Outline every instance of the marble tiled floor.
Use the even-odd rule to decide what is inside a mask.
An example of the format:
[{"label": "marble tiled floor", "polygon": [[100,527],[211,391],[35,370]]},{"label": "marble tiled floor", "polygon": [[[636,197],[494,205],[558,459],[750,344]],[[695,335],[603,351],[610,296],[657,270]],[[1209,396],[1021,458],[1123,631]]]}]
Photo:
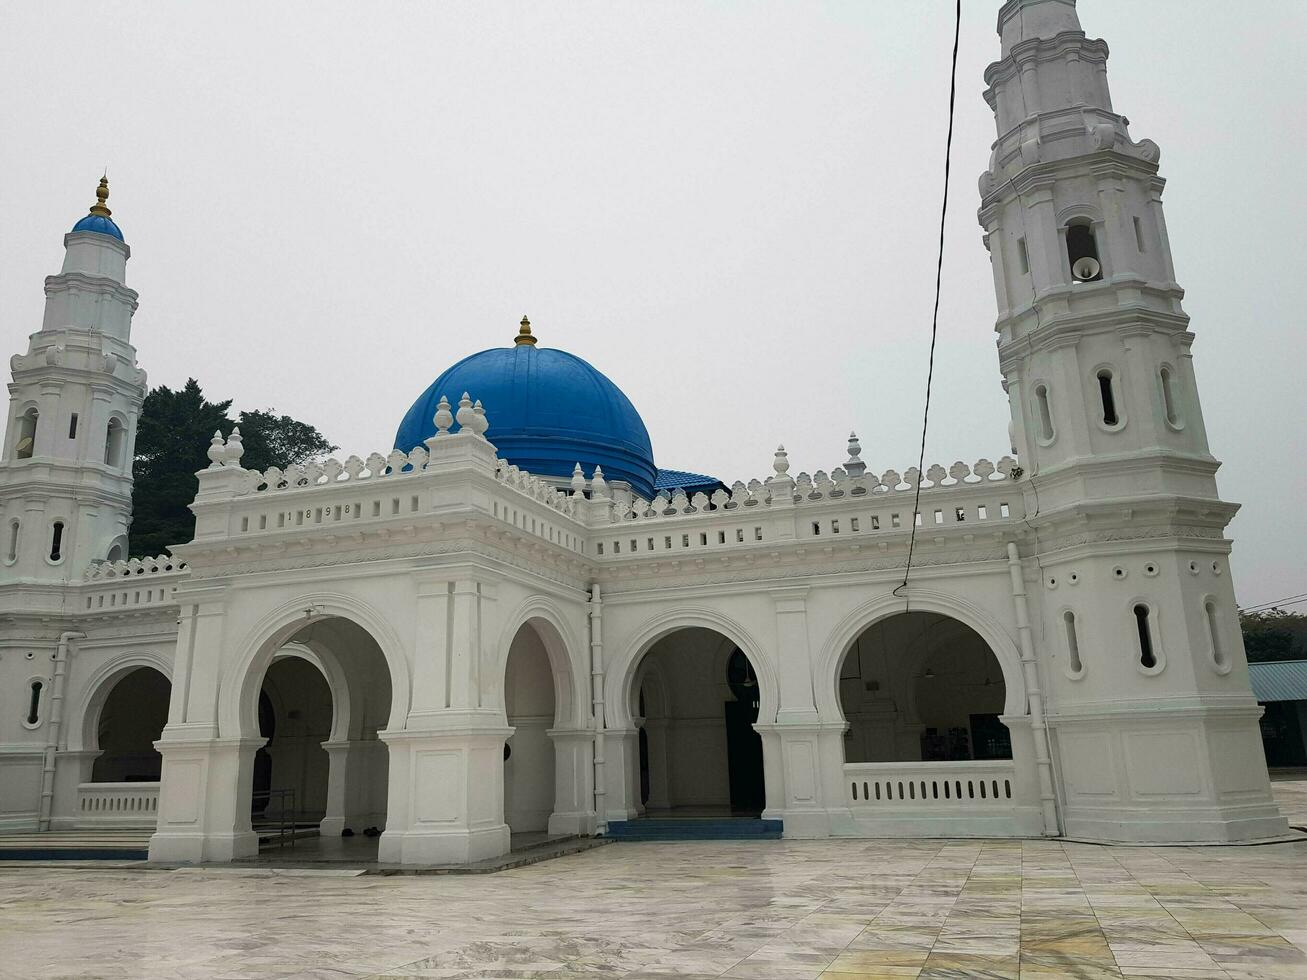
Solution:
[{"label": "marble tiled floor", "polygon": [[751,978],[758,980],[854,980],[869,977],[1165,977],[1276,978],[1307,976],[1307,843],[1218,848],[1116,848],[1045,841],[784,841],[617,844],[498,875],[453,877],[381,877],[334,869],[280,873],[258,868],[175,871],[33,865],[0,867],[0,977],[97,978],[346,978],[350,977]]}]

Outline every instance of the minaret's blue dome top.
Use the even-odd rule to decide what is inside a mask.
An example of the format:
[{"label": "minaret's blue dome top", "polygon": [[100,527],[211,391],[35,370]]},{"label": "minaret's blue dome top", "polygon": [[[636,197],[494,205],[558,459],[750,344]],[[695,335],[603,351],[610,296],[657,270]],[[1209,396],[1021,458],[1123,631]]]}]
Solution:
[{"label": "minaret's blue dome top", "polygon": [[407,452],[435,434],[434,416],[442,394],[455,406],[464,391],[482,403],[490,426],[485,436],[510,463],[539,476],[569,478],[578,462],[588,478],[596,465],[602,466],[606,481],[624,480],[642,497],[652,500],[657,472],[646,426],[628,398],[611,380],[581,358],[561,350],[537,347],[525,317],[515,346],[485,350],[462,359],[440,375],[407,412],[396,433],[395,448]]},{"label": "minaret's blue dome top", "polygon": [[123,234],[111,217],[111,212],[106,203],[109,193],[107,175],[101,179],[96,192],[97,203],[89,209],[89,213],[78,221],[72,228],[72,232],[89,232],[107,235],[120,241],[124,241]]},{"label": "minaret's blue dome top", "polygon": [[120,241],[124,240],[123,234],[112,218],[99,215],[89,214],[76,223],[72,228],[72,232],[93,232],[108,235]]}]

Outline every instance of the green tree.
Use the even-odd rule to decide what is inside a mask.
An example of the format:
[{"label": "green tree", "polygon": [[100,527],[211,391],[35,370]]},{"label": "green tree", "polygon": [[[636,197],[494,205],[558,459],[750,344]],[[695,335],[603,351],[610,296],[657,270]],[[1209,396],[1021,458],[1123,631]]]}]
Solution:
[{"label": "green tree", "polygon": [[1240,621],[1248,662],[1262,662],[1301,659],[1307,657],[1307,615],[1289,612],[1278,608],[1263,611],[1240,614]]},{"label": "green tree", "polygon": [[[144,401],[138,424],[134,463],[133,514],[130,539],[132,556],[150,556],[164,553],[169,546],[192,540],[195,520],[189,508],[197,489],[196,472],[208,466],[207,450],[215,430],[228,437],[236,423],[228,415],[232,400],[208,402],[196,380],[189,378],[184,388],[175,391],[163,385],[151,390]],[[315,427],[268,409],[240,413],[238,420],[245,450],[241,465],[255,470],[275,465],[283,468],[336,450]]]}]

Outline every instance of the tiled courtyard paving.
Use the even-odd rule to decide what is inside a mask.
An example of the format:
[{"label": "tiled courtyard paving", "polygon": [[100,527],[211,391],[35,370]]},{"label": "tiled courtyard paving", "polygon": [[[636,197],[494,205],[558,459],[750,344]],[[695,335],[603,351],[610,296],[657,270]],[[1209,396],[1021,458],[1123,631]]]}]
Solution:
[{"label": "tiled courtyard paving", "polygon": [[705,977],[852,980],[859,977],[1158,977],[1307,978],[1307,843],[1221,848],[1117,848],[1043,841],[784,841],[615,845],[497,875],[444,877],[345,876],[339,872],[289,873],[34,866],[0,868],[0,976],[20,978],[525,977],[586,978]]}]

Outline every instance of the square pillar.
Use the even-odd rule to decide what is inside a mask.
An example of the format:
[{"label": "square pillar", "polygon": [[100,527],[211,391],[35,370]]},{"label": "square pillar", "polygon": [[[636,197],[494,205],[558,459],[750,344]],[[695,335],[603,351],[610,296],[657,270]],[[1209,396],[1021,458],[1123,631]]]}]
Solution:
[{"label": "square pillar", "polygon": [[162,756],[158,827],[149,844],[150,861],[183,863],[226,862],[258,854],[258,840],[250,825],[254,752],[267,740],[259,738],[170,739],[166,728],[163,738],[154,744]]},{"label": "square pillar", "polygon": [[555,772],[555,796],[554,811],[548,821],[548,832],[552,835],[594,835],[596,827],[596,815],[594,807],[593,755],[594,731],[589,729],[551,729],[547,733],[554,745]]},{"label": "square pillar", "polygon": [[504,768],[503,759],[505,740],[514,731],[503,722],[502,714],[491,711],[450,711],[426,716],[427,725],[439,720],[440,728],[378,733],[390,750],[387,828],[379,840],[379,862],[415,866],[465,864],[500,856],[510,851],[510,832],[503,813]]},{"label": "square pillar", "polygon": [[325,741],[320,744],[329,756],[328,784],[324,817],[320,826],[320,836],[339,836],[346,827],[358,833],[370,826],[384,827],[386,812],[377,806],[371,791],[374,783],[373,775],[377,767],[388,765],[386,746],[377,740],[354,740]]},{"label": "square pillar", "polygon": [[103,752],[98,749],[88,750],[64,750],[56,752],[54,790],[50,829],[61,830],[77,828],[80,816],[78,809],[80,784],[92,782],[93,763]]},{"label": "square pillar", "polygon": [[824,838],[853,825],[843,791],[843,734],[847,724],[842,721],[833,723],[754,725],[763,740],[767,799],[763,817],[784,821],[784,836],[788,838]]},{"label": "square pillar", "polygon": [[605,730],[604,749],[605,765],[604,765],[606,816],[608,822],[623,821],[637,818],[642,812],[639,789],[639,755],[638,728],[618,729]]}]

